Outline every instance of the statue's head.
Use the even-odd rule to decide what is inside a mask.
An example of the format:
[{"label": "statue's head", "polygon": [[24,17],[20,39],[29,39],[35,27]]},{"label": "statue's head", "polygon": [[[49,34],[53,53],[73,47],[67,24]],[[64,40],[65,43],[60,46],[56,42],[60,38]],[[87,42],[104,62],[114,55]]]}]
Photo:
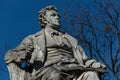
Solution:
[{"label": "statue's head", "polygon": [[57,11],[56,7],[52,6],[48,6],[44,8],[39,11],[39,17],[38,15],[39,22],[42,28],[45,28],[46,26],[46,25],[58,28],[60,27],[60,17]]}]

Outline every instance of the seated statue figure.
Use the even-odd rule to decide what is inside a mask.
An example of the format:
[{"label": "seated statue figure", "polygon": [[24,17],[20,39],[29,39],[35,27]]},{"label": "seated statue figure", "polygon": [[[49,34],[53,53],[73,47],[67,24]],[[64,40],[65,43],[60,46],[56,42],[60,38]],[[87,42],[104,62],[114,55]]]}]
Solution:
[{"label": "seated statue figure", "polygon": [[25,38],[15,49],[9,50],[5,56],[5,62],[7,65],[10,75],[10,79],[13,80],[100,80],[100,75],[106,71],[105,69],[106,65],[102,64],[96,60],[88,58],[83,50],[78,44],[77,40],[68,34],[59,30],[60,28],[60,17],[58,13],[56,8],[53,6],[48,6],[39,11],[39,17],[38,17],[40,25],[41,25],[41,31],[38,32]]}]

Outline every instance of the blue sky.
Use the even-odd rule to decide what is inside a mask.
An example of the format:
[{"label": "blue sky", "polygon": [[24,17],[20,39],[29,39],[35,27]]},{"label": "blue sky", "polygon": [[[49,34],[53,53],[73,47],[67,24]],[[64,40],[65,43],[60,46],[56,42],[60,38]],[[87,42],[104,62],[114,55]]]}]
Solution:
[{"label": "blue sky", "polygon": [[[10,45],[13,48],[17,46],[23,39],[24,38],[30,34],[34,34],[36,32],[40,30],[40,27],[38,23],[38,11],[42,8],[47,6],[48,5],[54,5],[56,6],[58,10],[62,17],[63,13],[63,9],[68,6],[66,5],[69,4],[72,6],[73,10],[73,12],[75,11],[77,6],[76,7],[76,3],[82,3],[83,5],[92,4],[91,1],[92,0],[0,0],[0,48],[2,47],[6,44]],[[9,77],[8,72],[6,72],[0,71],[0,80],[9,80]],[[0,57],[2,60],[2,62],[4,58],[2,57]]]}]

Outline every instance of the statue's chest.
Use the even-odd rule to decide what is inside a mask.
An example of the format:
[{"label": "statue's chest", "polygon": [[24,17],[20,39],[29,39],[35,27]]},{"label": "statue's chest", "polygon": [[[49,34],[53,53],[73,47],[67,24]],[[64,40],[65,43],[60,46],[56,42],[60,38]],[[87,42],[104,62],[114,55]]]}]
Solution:
[{"label": "statue's chest", "polygon": [[66,48],[70,49],[71,47],[70,41],[65,37],[63,36],[65,35],[59,35],[61,36],[56,35],[52,36],[50,35],[46,35],[46,41],[47,47],[53,48],[51,47],[55,48],[58,47],[62,48]]}]

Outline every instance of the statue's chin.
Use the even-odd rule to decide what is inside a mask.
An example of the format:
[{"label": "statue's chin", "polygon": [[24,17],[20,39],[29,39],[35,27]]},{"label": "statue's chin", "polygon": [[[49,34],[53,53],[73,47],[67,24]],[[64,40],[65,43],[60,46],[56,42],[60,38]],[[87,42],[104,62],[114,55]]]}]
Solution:
[{"label": "statue's chin", "polygon": [[54,24],[53,29],[58,30],[60,29],[60,25],[55,25]]}]

